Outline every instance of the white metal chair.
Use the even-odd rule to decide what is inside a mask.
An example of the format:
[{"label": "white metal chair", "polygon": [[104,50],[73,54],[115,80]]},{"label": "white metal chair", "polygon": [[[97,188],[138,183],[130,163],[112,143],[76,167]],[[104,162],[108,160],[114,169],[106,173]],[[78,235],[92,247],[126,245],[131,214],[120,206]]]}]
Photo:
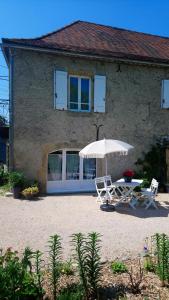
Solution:
[{"label": "white metal chair", "polygon": [[142,188],[141,190],[145,192],[151,192],[152,190],[152,188],[154,183],[157,183],[157,180],[153,178],[152,180],[149,188]]},{"label": "white metal chair", "polygon": [[109,200],[111,200],[112,196],[110,192],[110,188],[107,186],[107,182],[105,178],[106,177],[97,177],[99,178],[95,178],[95,184],[98,197],[97,195],[97,201],[103,203],[104,203]]},{"label": "white metal chair", "polygon": [[142,190],[142,195],[145,199],[144,204],[146,209],[147,209],[151,206],[153,206],[157,209],[158,208],[155,202],[155,197],[157,196],[159,183],[154,179],[153,179],[151,183],[150,188],[143,191]]},{"label": "white metal chair", "polygon": [[107,189],[111,198],[113,197],[111,196],[117,196],[116,190],[116,186],[112,183],[112,180],[110,175],[106,175],[105,177],[104,175],[105,182],[105,186]]}]

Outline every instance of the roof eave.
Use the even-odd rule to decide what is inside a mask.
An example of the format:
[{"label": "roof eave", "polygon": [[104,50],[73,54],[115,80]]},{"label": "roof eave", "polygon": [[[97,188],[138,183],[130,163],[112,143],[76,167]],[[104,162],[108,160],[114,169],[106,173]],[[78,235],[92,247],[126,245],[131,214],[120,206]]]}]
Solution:
[{"label": "roof eave", "polygon": [[146,64],[162,66],[169,66],[169,58],[167,61],[166,59],[148,58],[146,59],[143,57],[138,58],[137,56],[133,57],[124,57],[116,55],[115,56],[107,54],[108,55],[93,54],[88,52],[74,51],[66,50],[61,48],[55,49],[57,48],[43,47],[32,45],[28,45],[21,43],[17,43],[12,41],[8,39],[3,38],[2,40],[2,44],[0,45],[4,54],[6,61],[9,62],[9,49],[11,48],[15,48],[28,50],[44,52],[53,53],[71,57],[75,57],[88,58],[99,60],[127,62],[132,63]]}]

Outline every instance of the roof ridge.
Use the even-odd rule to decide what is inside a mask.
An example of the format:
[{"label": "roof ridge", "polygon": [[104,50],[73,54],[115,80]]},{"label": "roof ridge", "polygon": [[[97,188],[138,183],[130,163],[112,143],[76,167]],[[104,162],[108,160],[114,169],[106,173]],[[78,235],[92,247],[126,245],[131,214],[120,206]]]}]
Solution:
[{"label": "roof ridge", "polygon": [[52,35],[65,29],[74,25],[75,24],[80,23],[97,25],[102,27],[106,27],[111,29],[124,31],[127,32],[135,33],[140,35],[149,36],[157,37],[163,39],[169,40],[169,37],[155,34],[147,33],[139,31],[129,29],[107,25],[102,24],[88,21],[78,20],[73,22],[72,22],[67,25],[64,26],[58,29],[43,35],[39,36],[40,37],[28,38],[6,38],[4,39],[11,40],[22,40],[24,41],[29,40],[31,41],[36,40],[40,40],[44,38]]},{"label": "roof ridge", "polygon": [[86,56],[93,55],[105,56],[116,57],[118,58],[131,59],[131,55],[134,60],[157,62],[167,62],[169,65],[169,37],[164,37],[146,33],[115,27],[108,25],[99,24],[87,21],[78,20],[59,29],[37,38],[31,39],[2,39],[2,47],[7,48],[11,46],[16,47],[20,46],[25,48],[34,47],[33,49],[37,50],[41,48],[58,51],[62,54],[63,50],[63,55],[67,53],[70,55],[81,54]]},{"label": "roof ridge", "polygon": [[108,27],[113,29],[126,31],[134,33],[138,33],[139,34],[151,36],[158,37],[166,39],[169,39],[169,37],[168,36],[164,36],[156,34],[147,33],[143,32],[130,29],[123,28],[109,25],[106,25],[98,23],[87,21],[78,20],[77,22],[87,23],[97,25],[104,27]]}]

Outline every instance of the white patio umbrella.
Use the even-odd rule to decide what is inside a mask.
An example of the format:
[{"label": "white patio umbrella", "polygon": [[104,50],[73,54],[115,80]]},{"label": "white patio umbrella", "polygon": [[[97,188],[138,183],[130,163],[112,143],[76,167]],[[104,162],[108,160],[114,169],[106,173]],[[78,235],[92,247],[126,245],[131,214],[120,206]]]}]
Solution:
[{"label": "white patio umbrella", "polygon": [[131,145],[126,143],[119,140],[108,139],[104,139],[102,140],[96,141],[89,144],[79,152],[80,157],[85,158],[105,158],[106,170],[106,176],[107,174],[107,155],[112,153],[117,153],[120,155],[127,155],[129,150],[135,148]]}]

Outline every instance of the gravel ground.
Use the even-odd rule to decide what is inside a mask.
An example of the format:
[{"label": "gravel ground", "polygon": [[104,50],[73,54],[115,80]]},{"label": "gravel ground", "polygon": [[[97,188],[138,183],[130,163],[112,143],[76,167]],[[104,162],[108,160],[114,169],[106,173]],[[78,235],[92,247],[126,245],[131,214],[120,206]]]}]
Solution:
[{"label": "gravel ground", "polygon": [[102,258],[105,259],[134,257],[138,255],[142,250],[145,238],[152,235],[156,232],[164,232],[169,234],[169,194],[158,194],[158,200],[161,204],[158,210],[152,209],[146,210],[138,207],[135,211],[128,207],[122,206],[113,212],[105,212],[101,211],[95,197],[91,195],[78,195],[48,196],[35,201],[21,200],[10,198],[0,197],[0,247],[4,248],[11,247],[20,251],[26,246],[30,246],[35,250],[47,251],[46,243],[50,235],[57,233],[61,235],[64,249],[64,258],[70,256],[70,234],[77,232],[81,232],[85,233],[93,231],[101,232],[102,238]]}]

